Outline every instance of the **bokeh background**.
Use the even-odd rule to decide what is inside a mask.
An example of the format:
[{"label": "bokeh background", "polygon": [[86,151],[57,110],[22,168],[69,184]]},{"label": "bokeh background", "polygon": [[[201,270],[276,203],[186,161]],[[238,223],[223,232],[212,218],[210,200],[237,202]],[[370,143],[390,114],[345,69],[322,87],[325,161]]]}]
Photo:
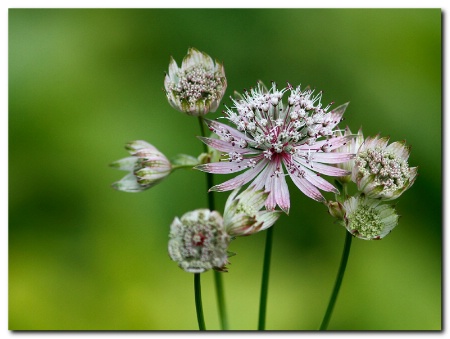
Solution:
[{"label": "bokeh background", "polygon": [[[123,144],[134,139],[148,140],[168,156],[184,153],[197,156],[203,148],[195,136],[199,134],[198,121],[171,109],[161,88],[171,55],[180,63],[189,47],[195,47],[224,62],[228,81],[226,96],[254,85],[259,81],[308,85],[324,91],[323,102],[350,103],[343,123],[356,130],[363,125],[365,135],[384,134],[412,145],[410,164],[421,168],[416,184],[399,199],[397,209],[402,216],[398,227],[382,241],[353,241],[347,271],[329,328],[335,330],[441,330],[442,265],[441,32],[441,9],[151,9],[9,9],[9,329],[20,330],[197,330],[193,290],[193,276],[179,269],[167,256],[168,227],[175,216],[207,205],[204,174],[196,171],[178,171],[149,191],[134,195],[113,190],[109,185],[126,174],[107,167],[110,162],[128,156]],[[340,260],[346,229],[335,224],[322,205],[303,196],[290,182],[292,207],[289,216],[283,215],[275,227],[267,318],[268,330],[316,330],[323,318]],[[237,253],[224,279],[227,307],[231,329],[256,330],[265,232],[234,241],[229,249]],[[203,300],[207,329],[219,329],[212,271],[202,275]],[[228,193],[217,194],[217,206],[221,212]],[[217,183],[226,179],[215,177]]]}]

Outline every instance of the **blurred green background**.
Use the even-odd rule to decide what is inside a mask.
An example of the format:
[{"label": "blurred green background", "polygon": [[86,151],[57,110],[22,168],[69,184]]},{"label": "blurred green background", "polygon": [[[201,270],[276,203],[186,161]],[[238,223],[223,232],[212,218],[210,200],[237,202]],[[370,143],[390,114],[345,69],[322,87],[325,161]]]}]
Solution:
[{"label": "blurred green background", "polygon": [[[204,173],[196,171],[178,171],[149,191],[134,195],[113,190],[109,185],[126,174],[107,167],[110,162],[128,156],[123,144],[140,138],[149,141],[169,157],[179,153],[198,155],[203,147],[194,136],[199,135],[198,121],[171,109],[161,88],[171,55],[180,63],[189,47],[195,47],[224,62],[228,83],[227,96],[255,85],[257,81],[310,85],[325,92],[322,102],[350,103],[342,127],[348,124],[354,131],[363,126],[365,135],[388,134],[392,141],[405,139],[413,146],[409,165],[420,167],[418,181],[398,200],[397,209],[402,216],[398,227],[382,241],[354,240],[344,282],[328,329],[335,330],[441,330],[442,218],[441,127],[441,9],[209,9],[89,9],[9,9],[9,328],[15,330],[197,330],[192,275],[181,270],[167,256],[168,227],[175,216],[206,205]],[[292,205],[290,215],[283,215],[275,227],[267,318],[267,330],[317,330],[326,308],[340,260],[346,229],[333,223],[323,206],[305,197],[289,181]],[[237,253],[223,279],[231,329],[256,330],[265,232],[233,241],[230,250]],[[203,299],[207,329],[219,329],[212,271],[202,275]],[[217,194],[217,207],[221,212],[228,193]],[[226,178],[215,178],[216,184]]]}]

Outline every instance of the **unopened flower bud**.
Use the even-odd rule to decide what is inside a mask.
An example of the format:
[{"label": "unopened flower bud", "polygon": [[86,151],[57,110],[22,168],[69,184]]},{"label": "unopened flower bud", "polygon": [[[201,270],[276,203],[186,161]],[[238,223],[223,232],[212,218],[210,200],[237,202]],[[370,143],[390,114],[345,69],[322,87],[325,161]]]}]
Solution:
[{"label": "unopened flower bud", "polygon": [[330,215],[340,220],[343,220],[345,214],[345,210],[343,206],[340,202],[330,201],[327,204]]},{"label": "unopened flower bud", "polygon": [[214,62],[210,56],[191,47],[182,62],[181,68],[179,68],[175,60],[171,58],[169,66],[169,72],[165,77],[164,84],[167,97],[171,106],[177,110],[192,116],[201,116],[211,112],[215,112],[225,92],[227,85],[223,64],[217,61]]},{"label": "unopened flower bud", "polygon": [[201,273],[207,270],[214,269],[220,271],[227,271],[225,266],[228,262],[228,253],[227,251],[230,239],[223,226],[223,220],[221,216],[218,212],[205,209],[198,209],[185,214],[180,218],[176,217],[171,224],[170,230],[168,250],[171,259],[178,263],[179,267],[187,272],[194,273]]},{"label": "unopened flower bud", "polygon": [[119,181],[115,182],[112,187],[118,190],[128,192],[140,192],[154,186],[170,174],[172,170],[172,166],[169,160],[159,151],[152,145],[141,140],[131,142],[126,145],[126,149],[130,152],[132,156],[114,162],[109,166],[122,170],[130,172],[126,176]]},{"label": "unopened flower bud", "polygon": [[391,205],[381,204],[381,200],[377,199],[373,199],[363,196],[359,196],[357,197],[351,197],[343,203],[345,214],[343,223],[347,230],[355,236],[364,240],[377,240],[381,239],[391,232],[392,229],[397,225],[399,216],[397,215],[395,210]]},{"label": "unopened flower bud", "polygon": [[359,190],[369,197],[374,198],[380,198],[384,200],[391,200],[397,198],[414,183],[417,176],[418,168],[414,167],[410,168],[407,161],[410,153],[410,147],[406,147],[404,142],[395,142],[387,146],[389,138],[381,138],[377,135],[376,137],[368,137],[361,146],[358,151],[355,159],[352,174],[352,179],[357,185]]},{"label": "unopened flower bud", "polygon": [[281,211],[274,211],[260,210],[264,205],[269,193],[265,192],[262,190],[255,191],[252,186],[238,195],[239,189],[235,189],[228,198],[225,206],[224,215],[224,227],[227,233],[231,236],[243,236],[252,234],[266,229],[273,225],[280,215]]}]

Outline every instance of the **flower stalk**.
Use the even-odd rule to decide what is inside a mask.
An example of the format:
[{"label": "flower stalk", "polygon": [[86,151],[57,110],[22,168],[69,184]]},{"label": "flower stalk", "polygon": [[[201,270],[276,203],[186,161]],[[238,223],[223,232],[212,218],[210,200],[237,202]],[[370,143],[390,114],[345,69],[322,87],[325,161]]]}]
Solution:
[{"label": "flower stalk", "polygon": [[342,254],[340,266],[338,272],[335,283],[326,312],[325,313],[324,317],[320,326],[320,330],[326,330],[328,326],[335,304],[337,299],[342,282],[346,268],[350,251],[353,235],[349,232],[345,232],[346,234],[343,252]]},{"label": "flower stalk", "polygon": [[267,304],[268,286],[269,281],[270,263],[272,246],[273,234],[273,227],[270,227],[267,231],[266,237],[266,241],[264,257],[263,269],[261,289],[260,300],[259,316],[258,323],[258,330],[265,330],[265,325]]},{"label": "flower stalk", "polygon": [[[215,283],[216,295],[221,326],[222,330],[228,330],[228,325],[226,312],[223,282],[221,273],[217,271],[214,271],[214,279]],[[208,207],[211,211],[215,210],[215,205],[214,192],[208,192],[207,195],[208,203]],[[206,173],[206,184],[208,189],[213,186],[213,174],[209,173]],[[206,135],[204,125],[204,120],[202,116],[198,117],[201,133],[204,138]],[[203,144],[204,152],[208,155],[208,146],[205,144]]]},{"label": "flower stalk", "polygon": [[201,286],[200,273],[195,273],[194,276],[194,285],[195,301],[197,317],[199,329],[201,331],[205,331],[206,329],[204,319],[202,304],[201,293]]}]

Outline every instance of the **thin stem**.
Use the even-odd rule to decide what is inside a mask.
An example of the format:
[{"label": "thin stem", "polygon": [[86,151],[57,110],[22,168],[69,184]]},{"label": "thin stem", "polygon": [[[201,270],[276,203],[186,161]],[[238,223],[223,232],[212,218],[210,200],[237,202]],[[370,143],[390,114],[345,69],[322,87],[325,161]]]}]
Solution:
[{"label": "thin stem", "polygon": [[258,322],[258,330],[265,330],[266,311],[267,305],[268,285],[269,281],[269,277],[271,254],[273,235],[274,225],[267,230],[266,239],[264,258],[262,279],[260,299],[259,319]]},{"label": "thin stem", "polygon": [[337,276],[332,294],[324,317],[321,325],[319,330],[326,330],[328,326],[339,292],[344,275],[347,264],[351,246],[353,236],[350,232],[346,231],[346,235],[345,240],[344,247],[341,259],[341,261]]},{"label": "thin stem", "polygon": [[[226,312],[223,283],[222,276],[221,272],[214,271],[214,276],[219,315],[222,330],[228,330],[228,325]],[[208,207],[211,211],[215,210],[215,199],[214,192],[207,193],[208,203]],[[206,183],[207,189],[211,188],[214,184],[213,183],[213,174],[209,173],[206,173]],[[202,137],[206,137],[204,125],[203,117],[199,116],[199,123]],[[205,153],[208,153],[208,146],[203,143],[203,148]]]},{"label": "thin stem", "polygon": [[201,289],[200,273],[195,273],[194,276],[194,283],[195,301],[197,317],[198,322],[199,330],[203,331],[206,330],[205,325],[202,306]]}]

